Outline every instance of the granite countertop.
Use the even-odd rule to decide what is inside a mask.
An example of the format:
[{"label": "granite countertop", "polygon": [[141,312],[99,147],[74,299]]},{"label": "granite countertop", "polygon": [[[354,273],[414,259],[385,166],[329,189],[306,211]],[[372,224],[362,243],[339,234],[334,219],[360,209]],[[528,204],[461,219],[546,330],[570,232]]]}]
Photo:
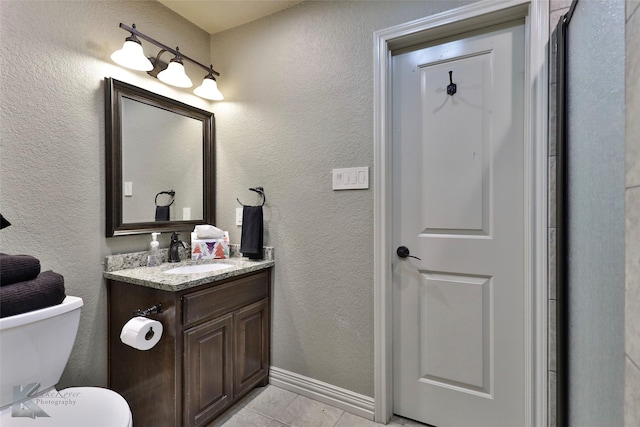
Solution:
[{"label": "granite countertop", "polygon": [[[153,267],[147,267],[139,260],[146,259],[146,252],[108,256],[105,261],[105,270],[103,274],[105,278],[152,288],[169,291],[179,291],[205,284],[269,268],[274,266],[272,248],[265,248],[265,259],[256,261],[236,255],[230,258],[210,260],[187,260],[176,263],[165,262],[159,266]],[[178,267],[201,264],[211,264],[214,263],[231,264],[230,267],[211,272],[182,274],[175,274],[165,273],[165,271]],[[182,259],[188,258],[182,255]]]}]

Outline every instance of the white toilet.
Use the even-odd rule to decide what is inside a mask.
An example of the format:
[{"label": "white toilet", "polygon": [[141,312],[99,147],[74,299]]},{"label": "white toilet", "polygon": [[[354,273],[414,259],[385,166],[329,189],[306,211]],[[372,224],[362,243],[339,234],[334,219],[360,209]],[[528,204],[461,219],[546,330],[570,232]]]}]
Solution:
[{"label": "white toilet", "polygon": [[62,304],[22,314],[0,319],[0,426],[5,427],[21,426],[82,427],[133,427],[130,408],[124,398],[114,391],[97,387],[74,387],[56,391],[55,386],[60,379],[72,350],[78,328],[83,300],[77,297],[67,296]]}]

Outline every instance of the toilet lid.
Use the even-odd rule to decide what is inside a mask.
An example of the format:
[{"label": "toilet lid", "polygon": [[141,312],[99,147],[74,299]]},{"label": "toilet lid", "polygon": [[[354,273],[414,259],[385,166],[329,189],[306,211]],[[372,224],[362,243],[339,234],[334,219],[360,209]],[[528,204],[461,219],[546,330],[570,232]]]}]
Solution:
[{"label": "toilet lid", "polygon": [[[104,388],[94,387],[74,387],[58,391],[54,390],[31,399],[32,404],[22,406],[22,412],[9,410],[3,411],[0,424],[4,427],[18,427],[22,426],[43,427],[132,427],[130,408],[124,398],[115,392]],[[36,418],[32,418],[34,414]]]}]

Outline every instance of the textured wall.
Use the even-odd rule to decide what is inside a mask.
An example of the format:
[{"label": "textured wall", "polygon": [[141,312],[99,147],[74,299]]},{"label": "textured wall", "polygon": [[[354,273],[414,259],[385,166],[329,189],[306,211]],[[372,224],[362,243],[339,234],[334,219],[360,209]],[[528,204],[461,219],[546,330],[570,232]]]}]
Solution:
[{"label": "textured wall", "polygon": [[267,198],[265,243],[276,247],[272,361],[274,366],[373,397],[373,194],[371,190],[331,191],[331,168],[373,165],[373,31],[422,17],[463,4],[459,2],[409,1],[383,2],[335,2],[311,1],[232,30],[212,36],[212,61],[223,75],[219,80],[226,102],[214,104],[218,127],[217,219],[220,224],[231,230],[231,241],[239,239],[239,228],[232,225],[237,196],[245,203],[256,203],[257,197],[246,188],[263,185]]},{"label": "textured wall", "polygon": [[638,120],[640,116],[640,1],[626,1],[626,168],[626,229],[625,233],[626,259],[626,293],[625,302],[626,306],[625,337],[626,350],[625,371],[625,427],[635,427],[640,425],[640,124]]},{"label": "textured wall", "polygon": [[[143,1],[41,2],[4,0],[0,2],[1,73],[0,210],[14,224],[0,233],[0,250],[11,253],[29,253],[40,258],[44,267],[64,274],[68,293],[82,297],[85,302],[78,338],[62,385],[106,385],[106,301],[101,262],[105,255],[147,249],[149,236],[104,238],[104,142],[103,77],[110,76],[217,113],[217,225],[230,230],[233,241],[239,241],[240,231],[234,224],[235,198],[251,204],[258,199],[247,187],[264,185],[267,196],[265,243],[276,247],[273,365],[369,396],[373,396],[373,195],[371,190],[338,192],[331,191],[331,168],[373,165],[373,31],[468,3],[456,1],[348,2],[309,2],[211,38],[157,3]],[[130,72],[112,64],[108,56],[121,45],[127,34],[116,25],[135,22],[141,31],[165,43],[180,46],[185,53],[204,62],[211,54],[226,102],[210,104],[182,90],[174,90],[142,74]],[[167,234],[159,237],[163,248],[169,243]]]},{"label": "textured wall", "polygon": [[568,100],[568,223],[569,321],[569,420],[571,425],[584,426],[622,425],[623,413],[624,357],[624,227],[625,99],[624,0],[619,0],[579,1],[568,30],[567,96]]},{"label": "textured wall", "polygon": [[[104,255],[147,249],[150,237],[144,236],[105,238],[104,106],[103,78],[110,76],[205,109],[210,109],[209,104],[185,91],[174,90],[141,73],[131,72],[115,65],[109,59],[110,54],[121,46],[128,33],[118,28],[119,21],[129,25],[134,21],[141,31],[168,44],[179,45],[188,55],[206,62],[209,55],[209,35],[180,18],[155,1],[67,1],[2,1],[0,5],[1,72],[0,84],[0,210],[14,225],[0,232],[0,251],[8,253],[27,253],[40,258],[43,270],[51,269],[64,275],[67,293],[84,298],[81,321],[74,350],[61,385],[106,385],[107,376],[106,317],[106,294],[101,265]],[[167,247],[169,235],[160,238],[162,247]],[[150,49],[147,55],[158,53]]]}]

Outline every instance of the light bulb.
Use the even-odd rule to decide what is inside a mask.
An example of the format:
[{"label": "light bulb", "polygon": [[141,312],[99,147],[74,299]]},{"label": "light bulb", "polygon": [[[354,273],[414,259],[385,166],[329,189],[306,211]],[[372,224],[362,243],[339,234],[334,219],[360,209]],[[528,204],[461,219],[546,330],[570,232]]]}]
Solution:
[{"label": "light bulb", "polygon": [[212,100],[223,100],[224,97],[218,88],[216,80],[212,77],[206,76],[203,80],[202,84],[194,90],[195,94],[200,97]]},{"label": "light bulb", "polygon": [[111,59],[118,64],[124,67],[140,71],[149,71],[153,69],[153,65],[144,54],[142,47],[139,42],[134,41],[127,38],[121,49],[116,51],[111,55]]},{"label": "light bulb", "polygon": [[194,85],[193,84],[189,77],[186,75],[184,67],[182,63],[174,58],[172,59],[167,68],[159,73],[157,78],[167,84],[178,87],[184,88],[188,88]]}]

